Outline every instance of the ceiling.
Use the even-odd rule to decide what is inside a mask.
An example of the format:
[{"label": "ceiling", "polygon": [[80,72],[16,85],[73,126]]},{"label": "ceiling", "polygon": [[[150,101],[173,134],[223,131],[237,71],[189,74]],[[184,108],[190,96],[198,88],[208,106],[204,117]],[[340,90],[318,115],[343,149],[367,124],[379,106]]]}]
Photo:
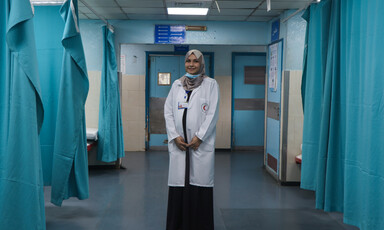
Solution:
[{"label": "ceiling", "polygon": [[[268,13],[266,0],[216,0],[220,10],[219,12],[215,1],[209,0],[79,0],[79,17],[82,19],[99,19],[98,15],[107,20],[121,19],[126,20],[186,20],[191,21],[195,20],[204,21],[255,21],[266,22],[278,16],[287,9],[298,9],[306,6],[312,0],[271,0],[271,9]],[[208,16],[191,16],[167,15],[166,7],[209,7]]]}]

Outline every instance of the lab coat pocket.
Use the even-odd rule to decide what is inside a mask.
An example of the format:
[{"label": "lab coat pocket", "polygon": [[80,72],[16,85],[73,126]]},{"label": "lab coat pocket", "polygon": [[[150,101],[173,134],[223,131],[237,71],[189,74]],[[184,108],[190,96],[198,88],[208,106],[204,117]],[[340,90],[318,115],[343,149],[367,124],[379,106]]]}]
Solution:
[{"label": "lab coat pocket", "polygon": [[203,142],[199,147],[194,153],[192,160],[191,173],[191,184],[197,185],[200,186],[213,186],[214,170],[214,146],[211,145]]},{"label": "lab coat pocket", "polygon": [[168,150],[170,154],[175,153],[177,153],[181,151],[177,146],[174,140],[173,140],[169,142],[168,145]]},{"label": "lab coat pocket", "polygon": [[206,142],[202,142],[198,149],[195,151],[195,155],[196,153],[197,157],[202,158],[206,157],[206,155],[209,155],[214,153],[214,146]]}]

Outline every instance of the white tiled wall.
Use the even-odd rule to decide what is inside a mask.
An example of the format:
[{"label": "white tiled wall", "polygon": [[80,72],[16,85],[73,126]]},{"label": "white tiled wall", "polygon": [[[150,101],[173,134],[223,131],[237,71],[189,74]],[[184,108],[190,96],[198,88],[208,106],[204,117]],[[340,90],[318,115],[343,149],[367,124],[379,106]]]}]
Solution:
[{"label": "white tiled wall", "polygon": [[231,76],[214,76],[219,85],[220,91],[219,119],[217,125],[216,144],[216,148],[230,148],[231,138],[231,101],[232,96],[231,92],[232,86],[232,81]]},{"label": "white tiled wall", "polygon": [[[125,151],[145,151],[145,75],[123,75],[122,80],[122,98],[121,102],[122,106],[122,118],[124,133],[124,139]],[[231,76],[216,76],[215,78],[219,84],[220,90],[220,101],[219,120],[217,125],[216,148],[230,148],[231,124]]]},{"label": "white tiled wall", "polygon": [[302,145],[303,129],[303,115],[302,104],[301,89],[302,71],[290,71],[289,92],[288,113],[287,152],[287,177],[292,181],[300,181],[300,165],[297,165],[295,161],[295,156],[301,153],[300,148],[301,143]]},{"label": "white tiled wall", "polygon": [[89,71],[88,73],[89,85],[89,90],[85,106],[86,122],[86,127],[91,128],[98,128],[99,108],[100,97],[101,77],[101,71]]},{"label": "white tiled wall", "polygon": [[[125,151],[145,151],[145,75],[123,75],[122,80],[121,103],[123,128],[124,134],[124,141]],[[231,95],[232,81],[231,76],[216,76],[215,78],[219,84],[220,90],[220,97],[219,120],[217,125],[216,148],[230,148],[231,126]],[[86,119],[87,127],[92,128],[98,128],[99,105],[100,95],[101,75],[101,71],[89,71],[88,74],[90,86],[85,108],[86,112]]]},{"label": "white tiled wall", "polygon": [[121,100],[122,112],[122,119],[124,135],[124,141],[125,151],[145,151],[145,75],[128,75],[124,74],[122,78],[122,96]]}]

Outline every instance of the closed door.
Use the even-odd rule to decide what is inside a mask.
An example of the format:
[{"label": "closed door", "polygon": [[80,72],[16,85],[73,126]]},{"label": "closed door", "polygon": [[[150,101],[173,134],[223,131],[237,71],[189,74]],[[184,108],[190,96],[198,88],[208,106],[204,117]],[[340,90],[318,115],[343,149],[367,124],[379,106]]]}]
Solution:
[{"label": "closed door", "polygon": [[258,150],[262,151],[264,147],[264,114],[265,92],[266,53],[248,53],[246,54],[233,54],[233,60],[233,99],[232,137],[232,148],[240,150]]},{"label": "closed door", "polygon": [[[149,78],[147,82],[149,85],[147,108],[147,122],[148,132],[147,149],[158,150],[163,150],[167,149],[167,138],[164,115],[164,104],[170,90],[173,82],[185,74],[184,55],[159,55],[155,56],[150,56],[149,65]],[[209,76],[210,73],[210,55],[205,54],[206,71]]]},{"label": "closed door", "polygon": [[279,175],[280,155],[280,128],[281,100],[281,78],[282,70],[283,42],[279,40],[279,42],[272,44],[268,47],[268,76],[267,99],[266,124],[266,146],[265,157],[266,161],[265,164],[271,173],[275,176]]}]

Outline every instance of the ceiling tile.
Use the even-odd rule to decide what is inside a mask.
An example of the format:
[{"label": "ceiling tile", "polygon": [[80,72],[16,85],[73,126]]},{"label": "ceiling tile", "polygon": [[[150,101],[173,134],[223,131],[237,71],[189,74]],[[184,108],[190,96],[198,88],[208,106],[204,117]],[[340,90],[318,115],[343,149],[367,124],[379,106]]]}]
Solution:
[{"label": "ceiling tile", "polygon": [[208,20],[213,21],[243,21],[248,17],[246,16],[210,16],[209,15]]},{"label": "ceiling tile", "polygon": [[96,15],[92,14],[83,14],[89,19],[99,19]]},{"label": "ceiling tile", "polygon": [[271,20],[276,17],[270,17],[256,16],[252,16],[248,18],[247,21],[259,21],[266,22]]},{"label": "ceiling tile", "polygon": [[[259,5],[261,1],[225,1],[219,0],[218,3],[220,9],[231,8],[235,9],[240,8],[245,8],[243,9],[250,8],[255,8]],[[215,3],[214,6],[215,9],[217,7]]]},{"label": "ceiling tile", "polygon": [[128,14],[128,17],[132,20],[166,20],[167,18],[167,16],[165,15],[149,15],[133,14]]},{"label": "ceiling tile", "polygon": [[123,10],[125,13],[134,14],[164,14],[166,13],[165,8],[123,8]]},{"label": "ceiling tile", "polygon": [[115,14],[122,13],[123,13],[119,7],[93,7],[94,10],[101,15],[108,14],[112,14],[117,13]]},{"label": "ceiling tile", "polygon": [[103,18],[104,17],[109,20],[125,20],[129,19],[126,14],[120,13],[114,13],[112,14],[103,14]]},{"label": "ceiling tile", "polygon": [[124,7],[138,8],[147,7],[165,7],[162,0],[156,0],[158,1],[152,0],[116,0],[119,5],[119,6]]},{"label": "ceiling tile", "polygon": [[115,1],[111,0],[80,0],[91,6],[92,8],[97,7],[117,7],[117,3],[116,5]]},{"label": "ceiling tile", "polygon": [[211,9],[210,11],[209,9],[208,15],[217,16],[227,16],[225,15],[232,16],[247,16],[251,14],[253,10],[251,9],[221,9],[220,12],[216,9]]},{"label": "ceiling tile", "polygon": [[89,13],[87,14],[94,13],[86,7],[84,6],[79,6],[79,12],[84,13]]},{"label": "ceiling tile", "polygon": [[274,17],[279,15],[284,11],[282,10],[272,10],[268,12],[265,8],[265,10],[263,9],[259,9],[261,10],[257,10],[251,15],[254,16],[263,16]]},{"label": "ceiling tile", "polygon": [[[303,5],[303,2],[291,1],[287,1],[283,2],[280,0],[278,1],[280,2],[271,1],[271,9],[283,10],[292,9],[298,9],[306,5],[305,2]],[[266,4],[264,4],[259,8],[262,9],[267,9],[267,8]]]}]

